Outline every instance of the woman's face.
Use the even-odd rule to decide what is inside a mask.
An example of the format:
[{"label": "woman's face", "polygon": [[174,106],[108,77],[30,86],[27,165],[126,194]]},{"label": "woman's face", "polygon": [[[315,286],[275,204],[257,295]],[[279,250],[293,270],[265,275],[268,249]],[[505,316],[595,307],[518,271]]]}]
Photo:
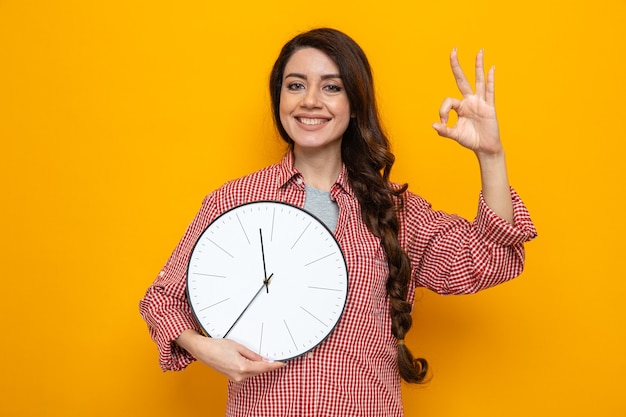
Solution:
[{"label": "woman's face", "polygon": [[304,48],[295,52],[286,64],[283,76],[283,82],[280,98],[280,120],[285,130],[294,142],[294,148],[324,149],[336,147],[340,149],[341,139],[349,123],[351,114],[348,97],[345,91],[338,67],[327,55],[318,49],[310,48]]}]

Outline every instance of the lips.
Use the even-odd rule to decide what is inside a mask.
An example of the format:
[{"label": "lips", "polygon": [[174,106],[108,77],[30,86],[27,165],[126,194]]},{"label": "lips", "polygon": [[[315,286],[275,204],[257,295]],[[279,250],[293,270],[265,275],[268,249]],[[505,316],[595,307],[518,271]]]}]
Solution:
[{"label": "lips", "polygon": [[304,125],[311,126],[321,125],[326,123],[330,120],[329,119],[323,118],[318,118],[300,117],[296,117],[296,120],[300,123]]}]

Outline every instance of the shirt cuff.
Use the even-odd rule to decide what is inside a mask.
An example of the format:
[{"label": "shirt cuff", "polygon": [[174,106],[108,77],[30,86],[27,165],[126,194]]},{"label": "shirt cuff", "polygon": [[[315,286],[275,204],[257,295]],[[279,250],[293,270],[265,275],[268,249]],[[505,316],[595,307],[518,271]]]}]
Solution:
[{"label": "shirt cuff", "polygon": [[182,332],[189,329],[193,329],[199,331],[193,321],[181,316],[180,318],[169,318],[177,325],[171,325],[159,332],[155,338],[157,342],[159,353],[159,362],[162,370],[180,371],[184,369],[190,364],[196,360],[189,352],[179,346],[175,341]]},{"label": "shirt cuff", "polygon": [[482,193],[480,195],[478,212],[474,223],[480,235],[489,241],[502,246],[510,246],[523,243],[531,240],[537,237],[536,229],[524,204],[519,196],[513,188],[510,189],[513,206],[514,220],[514,225],[496,215],[486,203]]},{"label": "shirt cuff", "polygon": [[151,337],[157,345],[159,353],[159,363],[163,371],[171,370],[176,371],[182,370],[195,360],[193,356],[176,344],[175,340],[179,337],[182,332],[188,329],[193,329],[201,332],[195,320],[191,315],[191,312],[185,310],[184,300],[175,300],[163,294],[164,290],[159,286],[153,286],[148,291],[145,296],[140,302],[140,311],[143,318],[147,322]]}]

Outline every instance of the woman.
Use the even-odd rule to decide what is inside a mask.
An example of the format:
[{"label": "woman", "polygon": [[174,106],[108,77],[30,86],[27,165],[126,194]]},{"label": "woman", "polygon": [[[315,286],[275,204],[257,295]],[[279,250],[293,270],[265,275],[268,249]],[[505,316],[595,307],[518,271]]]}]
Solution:
[{"label": "woman", "polygon": [[[463,100],[447,98],[440,108],[440,122],[432,125],[439,135],[453,139],[476,154],[481,171],[482,189],[477,217],[473,222],[433,210],[425,200],[388,180],[394,159],[379,121],[370,67],[364,52],[351,38],[334,29],[315,29],[292,38],[283,48],[270,75],[270,88],[275,124],[290,148],[281,162],[227,184],[205,198],[202,207],[174,252],[139,306],[159,349],[162,369],[180,370],[196,359],[229,377],[228,415],[298,416],[307,415],[361,416],[403,416],[399,378],[415,383],[424,382],[428,369],[425,359],[414,359],[403,340],[412,323],[410,315],[416,287],[422,286],[442,294],[472,293],[514,278],[523,270],[524,243],[536,235],[528,214],[515,192],[509,187],[494,105],[494,69],[484,78],[482,50],[476,58],[476,84],[474,93],[458,63],[455,50],[451,55],[451,67]],[[350,286],[345,311],[335,330],[323,343],[306,355],[282,364],[270,361],[231,340],[206,338],[193,318],[185,296],[185,273],[190,251],[203,229],[216,217],[234,206],[255,200],[277,200],[304,207],[320,217],[335,234],[347,260]],[[460,116],[454,128],[445,126],[451,110]]]}]

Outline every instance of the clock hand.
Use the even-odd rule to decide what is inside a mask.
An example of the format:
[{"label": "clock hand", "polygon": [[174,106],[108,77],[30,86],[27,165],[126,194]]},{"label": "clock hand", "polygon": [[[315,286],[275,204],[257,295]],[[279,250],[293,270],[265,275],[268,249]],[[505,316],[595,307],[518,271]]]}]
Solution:
[{"label": "clock hand", "polygon": [[230,332],[238,322],[250,306],[258,296],[261,293],[262,289],[268,285],[273,275],[272,273],[270,276],[265,279],[264,278],[263,284],[256,293],[237,318],[228,330],[224,335],[223,338],[225,338]]},{"label": "clock hand", "polygon": [[268,288],[270,278],[267,275],[266,269],[266,265],[264,251],[263,237],[262,233],[262,229],[261,228],[259,229],[260,235],[261,247],[263,264],[264,274],[264,278],[263,282],[265,286],[266,290],[266,293],[269,293],[269,286]]},{"label": "clock hand", "polygon": [[259,231],[260,235],[261,248],[263,267],[264,273],[263,284],[255,294],[251,300],[246,306],[229,329],[224,335],[223,337],[226,337],[238,322],[253,302],[258,296],[261,292],[265,286],[266,293],[269,293],[269,286],[273,273],[268,276],[267,273],[266,266],[262,230],[260,227]]}]

